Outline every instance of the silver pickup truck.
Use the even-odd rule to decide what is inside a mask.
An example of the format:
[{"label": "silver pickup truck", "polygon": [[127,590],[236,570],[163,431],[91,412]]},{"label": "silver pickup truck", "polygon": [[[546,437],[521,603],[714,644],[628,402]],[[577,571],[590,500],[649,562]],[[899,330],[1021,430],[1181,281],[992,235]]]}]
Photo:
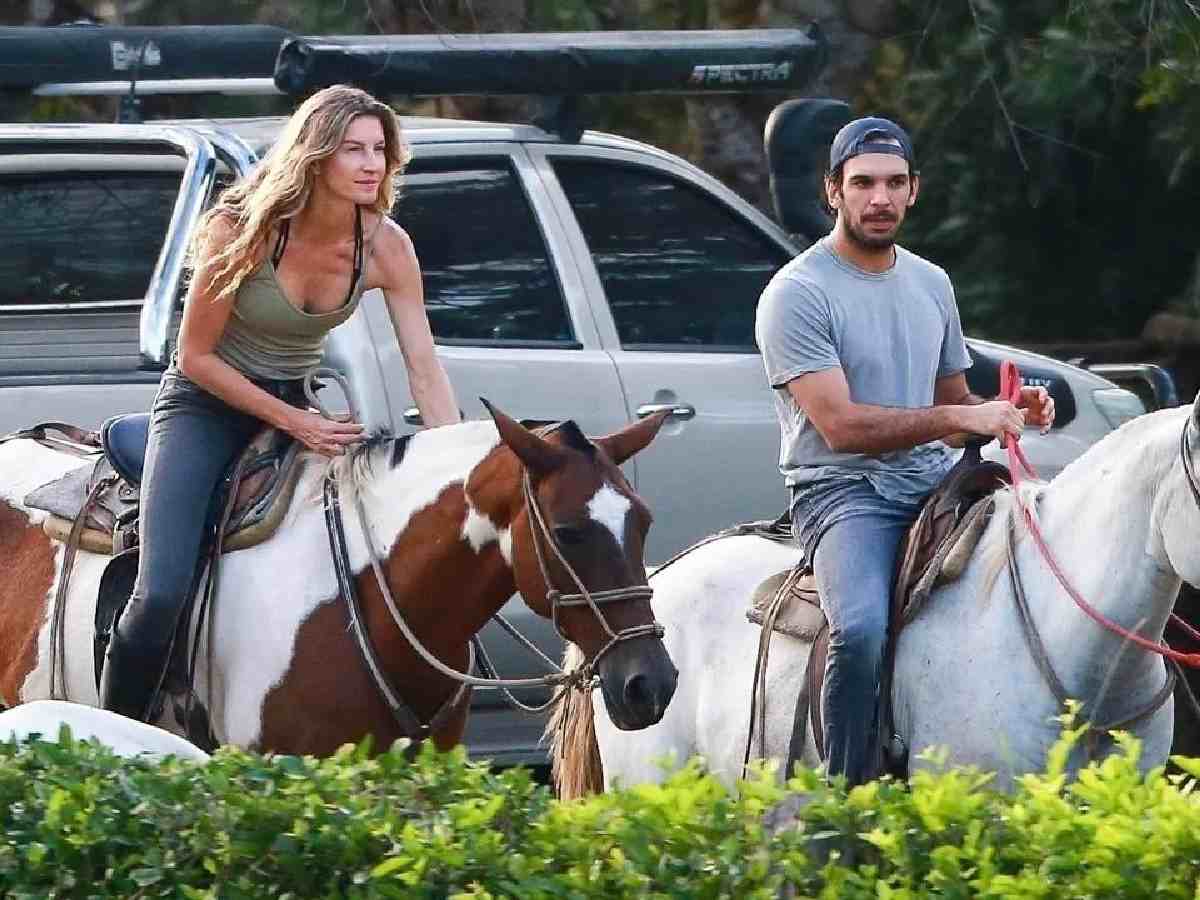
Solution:
[{"label": "silver pickup truck", "polygon": [[[421,261],[428,312],[438,349],[467,417],[482,417],[481,395],[520,419],[575,419],[587,433],[604,434],[639,416],[668,408],[671,416],[653,446],[628,465],[630,477],[655,514],[646,561],[656,563],[708,533],[742,521],[776,517],[787,500],[776,467],[778,429],[752,332],[756,301],[767,279],[815,235],[795,237],[697,167],[658,149],[618,136],[587,131],[575,136],[530,125],[407,118],[403,124],[414,155],[394,217],[410,233]],[[179,320],[184,248],[198,218],[222,186],[246,173],[274,140],[282,118],[161,122],[135,125],[0,125],[0,434],[45,419],[97,426],[110,415],[149,408]],[[973,337],[968,342],[976,361],[967,378],[978,394],[997,393],[999,361],[1011,357],[1030,381],[1045,384],[1057,398],[1059,422],[1048,436],[1029,435],[1022,445],[1044,475],[1051,475],[1113,427],[1145,410],[1138,397],[1091,372]],[[369,427],[401,433],[421,427],[383,303],[368,295],[357,314],[330,335],[327,363],[347,373],[351,401]],[[472,752],[502,762],[542,762],[541,720],[512,712],[498,692],[477,692],[467,739]],[[502,673],[527,673],[536,667],[501,631],[484,635]],[[550,625],[510,602],[510,617],[553,656],[560,651]],[[788,158],[779,132],[767,135],[772,161]]]}]

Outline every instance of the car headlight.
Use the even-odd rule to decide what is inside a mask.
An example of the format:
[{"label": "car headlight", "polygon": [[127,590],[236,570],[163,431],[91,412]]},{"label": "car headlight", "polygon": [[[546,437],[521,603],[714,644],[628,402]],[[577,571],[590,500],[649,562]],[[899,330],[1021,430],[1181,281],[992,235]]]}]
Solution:
[{"label": "car headlight", "polygon": [[1114,430],[1124,423],[1145,413],[1146,408],[1142,400],[1135,393],[1119,388],[1094,389],[1093,396],[1096,406]]}]

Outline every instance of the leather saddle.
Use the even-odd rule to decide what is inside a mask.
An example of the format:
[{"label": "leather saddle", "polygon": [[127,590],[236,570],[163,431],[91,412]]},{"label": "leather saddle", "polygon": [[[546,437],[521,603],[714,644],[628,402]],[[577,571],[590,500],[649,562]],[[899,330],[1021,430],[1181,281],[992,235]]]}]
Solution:
[{"label": "leather saddle", "polygon": [[[955,581],[963,573],[992,513],[995,491],[1012,480],[1005,466],[980,459],[980,443],[971,443],[934,492],[928,498],[900,546],[889,613],[889,629],[880,694],[877,732],[879,749],[878,769],[888,768],[900,775],[906,766],[905,750],[892,736],[891,689],[895,642],[900,632],[913,619],[937,586]],[[799,761],[810,724],[820,758],[825,759],[824,734],[820,702],[828,652],[829,626],[821,607],[819,590],[809,562],[802,559],[793,569],[779,572],[764,580],[753,593],[746,617],[764,628],[759,655],[763,657],[772,632],[787,635],[813,644],[796,710],[787,772]],[[790,521],[785,517],[770,527],[775,534],[785,531],[790,535]]]},{"label": "leather saddle", "polygon": [[[61,423],[45,423],[3,438],[30,438],[55,450],[68,452],[93,461],[33,490],[24,498],[25,506],[49,513],[42,526],[49,537],[66,544],[55,604],[63,604],[77,549],[111,556],[98,584],[93,641],[94,673],[98,690],[111,633],[131,593],[138,566],[138,504],[149,430],[150,414],[140,413],[109,418],[97,433]],[[213,499],[205,532],[209,535],[193,580],[189,611],[179,619],[185,632],[207,562],[210,573],[223,552],[251,547],[269,538],[277,529],[289,507],[304,466],[301,445],[273,427],[263,427],[228,470]],[[172,692],[191,697],[191,668],[187,654],[187,641],[176,638],[167,670]],[[204,707],[188,702],[182,709],[189,737],[202,746],[214,745]],[[200,610],[201,622],[214,588],[210,579]]]},{"label": "leather saddle", "polygon": [[[94,466],[82,466],[32,491],[24,498],[25,506],[50,513],[42,527],[51,538],[66,543],[76,531],[79,547],[92,553],[114,555],[135,545],[138,502],[149,429],[149,413],[137,413],[108,418],[97,433],[77,430],[72,437],[75,443],[89,450]],[[233,468],[237,476],[232,510],[223,533],[222,550],[236,550],[254,546],[272,536],[285,515],[303,467],[299,444],[279,430],[265,426],[253,439]],[[53,426],[36,426],[21,433],[37,440],[37,433],[60,429]],[[61,440],[46,444],[61,450]]]}]

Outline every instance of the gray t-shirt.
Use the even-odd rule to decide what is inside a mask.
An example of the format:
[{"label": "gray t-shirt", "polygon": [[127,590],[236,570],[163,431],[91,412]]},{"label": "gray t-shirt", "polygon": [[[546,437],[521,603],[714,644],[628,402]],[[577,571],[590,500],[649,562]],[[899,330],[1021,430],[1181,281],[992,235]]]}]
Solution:
[{"label": "gray t-shirt", "polygon": [[916,504],[937,485],[952,463],[950,451],[941,441],[876,456],[833,451],[789,394],[786,383],[804,374],[840,367],[845,374],[853,402],[895,408],[931,407],[936,379],[962,371],[971,366],[950,281],[943,269],[896,245],[895,266],[881,274],[865,272],[836,255],[828,235],[783,267],[766,286],[757,307],[756,334],[781,425],[780,469],[788,485],[799,491],[825,483],[864,478],[887,500]]}]

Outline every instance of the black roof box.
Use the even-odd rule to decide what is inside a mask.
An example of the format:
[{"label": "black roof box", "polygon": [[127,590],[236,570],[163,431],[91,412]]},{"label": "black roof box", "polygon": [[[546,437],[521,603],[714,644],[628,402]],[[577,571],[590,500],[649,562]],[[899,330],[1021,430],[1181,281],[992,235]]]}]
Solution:
[{"label": "black roof box", "polygon": [[475,94],[581,95],[585,94],[742,92],[768,90],[795,91],[807,86],[824,62],[826,46],[815,28],[805,31],[794,29],[703,31],[582,32],[577,33],[343,36],[290,38],[281,46],[275,70],[275,84],[287,94],[302,94],[336,83],[352,83],[377,93],[416,96]]}]

